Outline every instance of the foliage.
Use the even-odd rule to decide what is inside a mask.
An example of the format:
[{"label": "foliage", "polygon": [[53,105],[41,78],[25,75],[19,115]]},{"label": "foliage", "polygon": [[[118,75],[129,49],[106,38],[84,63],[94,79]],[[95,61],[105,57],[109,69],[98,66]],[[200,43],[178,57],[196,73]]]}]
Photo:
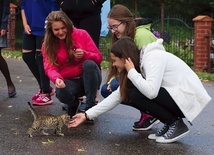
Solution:
[{"label": "foliage", "polygon": [[172,53],[183,60],[188,66],[192,67],[193,65],[194,58],[193,57],[193,51],[191,46],[186,46],[188,47],[183,46],[180,46],[175,43],[176,42],[172,42],[169,44],[164,43],[164,46],[167,52],[168,50],[171,54]]},{"label": "foliage", "polygon": [[105,37],[101,37],[100,40],[99,48],[102,53],[103,57],[104,62],[105,61],[108,61],[109,59],[109,53],[110,47],[111,41],[110,43],[111,38],[111,34],[110,33]]},{"label": "foliage", "polygon": [[22,59],[22,55],[21,51],[5,51],[3,48],[2,53],[2,55],[6,58],[11,58],[20,59],[18,60]]},{"label": "foliage", "polygon": [[206,81],[214,81],[214,74],[203,72],[196,72],[196,73],[199,77],[201,80]]},{"label": "foliage", "polygon": [[134,15],[135,16],[148,17],[152,18],[159,17],[161,13],[161,2],[163,1],[164,3],[164,13],[165,15],[172,14],[179,14],[188,19],[191,21],[193,18],[199,15],[207,15],[213,17],[214,17],[214,7],[213,0],[202,0],[204,1],[199,0],[149,0],[151,1],[143,0],[136,0],[132,1],[122,0],[113,0],[112,2],[112,6],[116,4],[122,4],[126,6],[131,10]]}]

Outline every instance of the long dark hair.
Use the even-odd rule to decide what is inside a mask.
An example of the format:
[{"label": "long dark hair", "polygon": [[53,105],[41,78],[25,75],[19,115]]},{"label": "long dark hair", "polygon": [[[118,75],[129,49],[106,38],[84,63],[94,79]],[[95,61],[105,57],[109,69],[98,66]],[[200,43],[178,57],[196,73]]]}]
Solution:
[{"label": "long dark hair", "polygon": [[[129,37],[123,37],[121,38],[113,44],[110,50],[110,52],[116,56],[116,57],[121,58],[128,59],[129,57],[132,61],[137,71],[140,72],[140,68],[139,64],[140,60],[140,51],[136,45],[133,39]],[[127,74],[128,74],[125,68],[124,70],[119,72],[119,81],[120,89],[121,99],[126,102],[131,102],[129,96],[129,92],[132,87],[133,89],[133,85],[132,82],[128,79]]]},{"label": "long dark hair", "polygon": [[[108,14],[107,18],[108,18],[112,19],[117,20],[124,23],[125,25],[124,36],[130,37],[130,38],[134,39],[135,33],[135,29],[136,27],[134,19],[132,14],[130,10],[126,7],[120,4],[116,4],[118,5],[114,5]],[[110,64],[110,69],[109,74],[107,80],[108,82],[112,77],[116,77],[118,76],[117,69],[111,65],[113,64],[111,62]],[[116,35],[114,34],[112,34],[111,44],[115,43],[118,39]]]}]

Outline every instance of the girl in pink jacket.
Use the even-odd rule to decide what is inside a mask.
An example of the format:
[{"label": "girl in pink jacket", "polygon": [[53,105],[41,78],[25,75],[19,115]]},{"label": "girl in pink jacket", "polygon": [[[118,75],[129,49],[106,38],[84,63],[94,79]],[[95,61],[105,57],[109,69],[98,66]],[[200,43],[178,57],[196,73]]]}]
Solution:
[{"label": "girl in pink jacket", "polygon": [[60,102],[67,104],[67,112],[71,117],[75,114],[78,109],[79,103],[78,98],[84,95],[86,96],[86,106],[80,110],[84,111],[95,105],[95,100],[97,89],[99,88],[101,81],[101,75],[100,70],[98,66],[102,62],[102,57],[101,53],[98,49],[88,33],[84,30],[75,28],[70,20],[64,12],[60,11],[54,11],[48,15],[46,23],[46,29],[43,47],[42,49],[44,60],[44,66],[46,74],[55,85],[56,87],[56,96]]}]

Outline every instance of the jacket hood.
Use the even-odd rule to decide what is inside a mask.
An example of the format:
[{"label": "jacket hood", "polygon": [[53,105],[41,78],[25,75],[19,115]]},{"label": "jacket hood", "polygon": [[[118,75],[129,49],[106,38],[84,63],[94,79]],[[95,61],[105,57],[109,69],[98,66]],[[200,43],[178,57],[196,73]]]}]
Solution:
[{"label": "jacket hood", "polygon": [[165,52],[165,49],[163,45],[163,39],[157,39],[157,41],[155,42],[153,42],[149,44],[148,45],[143,47],[144,53],[146,53],[153,50],[164,50]]},{"label": "jacket hood", "polygon": [[150,32],[151,24],[147,24],[145,25],[141,25],[136,27],[136,29],[144,28],[149,30]]}]

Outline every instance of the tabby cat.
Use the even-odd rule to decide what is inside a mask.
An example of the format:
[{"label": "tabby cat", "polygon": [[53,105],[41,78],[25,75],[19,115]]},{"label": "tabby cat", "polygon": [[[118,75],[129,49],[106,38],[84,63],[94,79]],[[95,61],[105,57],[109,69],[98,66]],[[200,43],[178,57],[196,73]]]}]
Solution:
[{"label": "tabby cat", "polygon": [[39,130],[43,135],[49,135],[45,130],[49,129],[53,129],[55,130],[55,134],[60,136],[64,136],[64,135],[61,131],[61,127],[62,129],[63,125],[67,125],[70,119],[70,116],[67,114],[63,114],[59,116],[53,115],[38,115],[35,111],[30,102],[28,102],[29,108],[31,112],[34,117],[34,121],[32,125],[28,130],[27,133],[30,136],[28,137],[33,137],[32,133]]}]

